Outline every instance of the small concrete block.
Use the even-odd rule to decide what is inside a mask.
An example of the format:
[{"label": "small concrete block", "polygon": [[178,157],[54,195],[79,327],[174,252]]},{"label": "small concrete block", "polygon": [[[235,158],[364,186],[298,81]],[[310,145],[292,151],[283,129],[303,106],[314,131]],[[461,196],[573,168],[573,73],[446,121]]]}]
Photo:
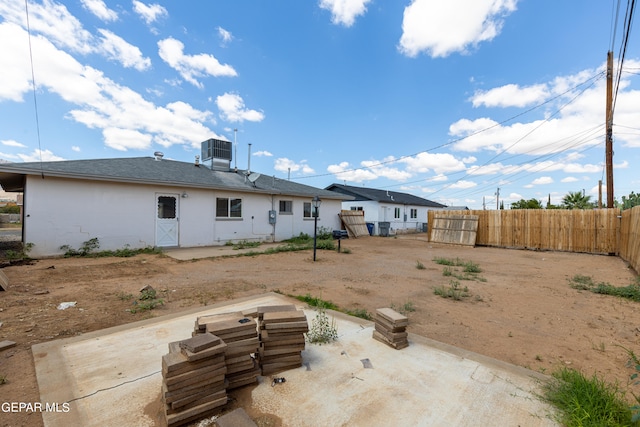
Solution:
[{"label": "small concrete block", "polygon": [[258,319],[262,321],[264,313],[271,312],[295,311],[296,311],[296,307],[295,306],[291,304],[292,305],[280,305],[264,306],[257,307]]},{"label": "small concrete block", "polygon": [[276,312],[268,312],[263,314],[263,318],[262,320],[264,324],[271,323],[296,322],[307,321],[305,314],[301,309],[296,311]]},{"label": "small concrete block", "polygon": [[4,341],[0,341],[0,351],[11,348],[15,346],[16,346],[16,342],[5,340]]},{"label": "small concrete block", "polygon": [[380,308],[376,310],[377,315],[381,316],[391,323],[396,326],[404,326],[408,325],[408,318],[401,314],[390,308]]},{"label": "small concrete block", "polygon": [[180,348],[188,350],[193,353],[197,353],[201,351],[220,344],[221,342],[220,338],[210,333],[200,334],[186,340],[180,341]]},{"label": "small concrete block", "polygon": [[8,288],[9,282],[8,278],[4,272],[0,269],[0,291],[4,291]]},{"label": "small concrete block", "polygon": [[217,427],[257,427],[253,420],[251,419],[243,408],[238,408],[217,418],[215,421]]}]

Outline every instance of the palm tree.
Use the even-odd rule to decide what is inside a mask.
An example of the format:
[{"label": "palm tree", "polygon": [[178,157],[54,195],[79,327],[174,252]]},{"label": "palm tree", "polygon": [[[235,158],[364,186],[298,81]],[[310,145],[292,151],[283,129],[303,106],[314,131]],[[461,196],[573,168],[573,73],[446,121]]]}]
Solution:
[{"label": "palm tree", "polygon": [[584,192],[576,191],[578,192],[570,192],[563,197],[562,202],[563,207],[567,209],[590,209],[594,207],[593,203],[591,201],[591,196],[584,195]]}]

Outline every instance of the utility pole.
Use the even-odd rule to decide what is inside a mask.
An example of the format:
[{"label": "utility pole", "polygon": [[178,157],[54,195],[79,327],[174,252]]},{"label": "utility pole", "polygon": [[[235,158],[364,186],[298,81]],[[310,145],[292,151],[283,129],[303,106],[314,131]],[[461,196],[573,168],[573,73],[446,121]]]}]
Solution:
[{"label": "utility pole", "polygon": [[496,194],[496,210],[499,210],[499,201],[500,193],[500,189],[498,186]]},{"label": "utility pole", "polygon": [[599,180],[598,183],[598,208],[601,209],[602,207],[602,180]]},{"label": "utility pole", "polygon": [[612,89],[613,67],[613,54],[610,50],[607,54],[607,69],[606,110],[606,176],[607,208],[614,208],[614,202],[613,171],[613,151],[612,128],[613,117],[612,104]]}]

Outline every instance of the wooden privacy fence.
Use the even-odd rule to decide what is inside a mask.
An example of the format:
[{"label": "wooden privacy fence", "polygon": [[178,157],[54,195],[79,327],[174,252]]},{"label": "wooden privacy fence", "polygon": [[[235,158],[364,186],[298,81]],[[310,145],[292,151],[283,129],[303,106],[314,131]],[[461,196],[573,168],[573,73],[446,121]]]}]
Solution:
[{"label": "wooden privacy fence", "polygon": [[[560,210],[525,209],[521,210],[481,210],[459,211],[428,211],[428,224],[434,224],[435,216],[458,215],[478,215],[478,226],[476,240],[476,245],[512,248],[520,248],[590,253],[597,254],[620,254],[621,213],[620,209],[578,210]],[[429,239],[432,240],[432,231],[430,226]],[[636,217],[636,225],[640,215],[639,211]]]},{"label": "wooden privacy fence", "polygon": [[629,263],[636,272],[640,272],[640,206],[637,206],[631,209],[623,210],[622,215],[620,233],[620,257]]}]

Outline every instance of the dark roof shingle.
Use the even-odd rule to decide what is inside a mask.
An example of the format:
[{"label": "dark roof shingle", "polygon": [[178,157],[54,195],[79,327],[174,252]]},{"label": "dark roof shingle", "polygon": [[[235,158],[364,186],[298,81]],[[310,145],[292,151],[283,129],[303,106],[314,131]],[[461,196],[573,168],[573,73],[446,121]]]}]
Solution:
[{"label": "dark roof shingle", "polygon": [[339,184],[332,184],[324,189],[355,197],[355,201],[370,201],[385,202],[406,205],[422,206],[436,208],[443,208],[447,206],[436,202],[416,196],[410,194],[392,191],[368,188],[364,187],[358,187]]}]

